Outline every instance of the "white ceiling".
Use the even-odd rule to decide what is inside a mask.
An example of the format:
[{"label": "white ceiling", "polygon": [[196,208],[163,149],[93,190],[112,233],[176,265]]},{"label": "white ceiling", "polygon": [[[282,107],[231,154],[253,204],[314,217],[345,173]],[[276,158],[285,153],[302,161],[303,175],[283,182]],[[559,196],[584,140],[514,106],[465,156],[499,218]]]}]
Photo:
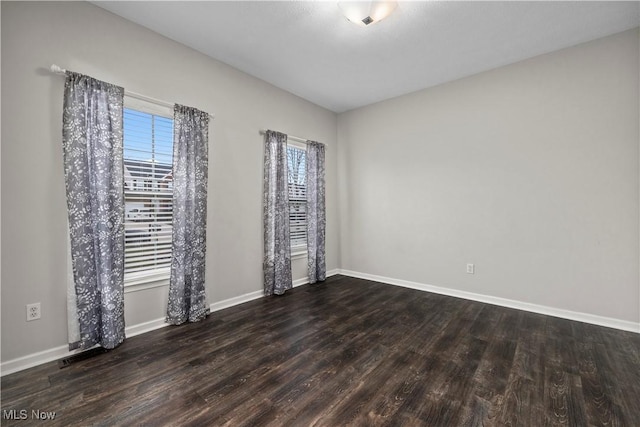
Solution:
[{"label": "white ceiling", "polygon": [[97,5],[296,95],[338,113],[477,73],[636,27],[640,24],[640,2],[481,2],[401,1],[391,17],[367,27],[359,27],[344,19],[335,1],[256,1],[164,2],[96,1]]}]

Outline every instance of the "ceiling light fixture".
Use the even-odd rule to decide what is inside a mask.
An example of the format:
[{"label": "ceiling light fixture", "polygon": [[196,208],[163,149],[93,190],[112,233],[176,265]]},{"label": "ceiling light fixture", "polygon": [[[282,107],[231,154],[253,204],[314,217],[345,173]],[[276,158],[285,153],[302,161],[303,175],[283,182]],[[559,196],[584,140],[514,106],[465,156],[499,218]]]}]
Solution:
[{"label": "ceiling light fixture", "polygon": [[367,26],[383,19],[390,15],[397,5],[397,1],[338,1],[338,6],[341,10],[344,16],[350,21],[360,26]]}]

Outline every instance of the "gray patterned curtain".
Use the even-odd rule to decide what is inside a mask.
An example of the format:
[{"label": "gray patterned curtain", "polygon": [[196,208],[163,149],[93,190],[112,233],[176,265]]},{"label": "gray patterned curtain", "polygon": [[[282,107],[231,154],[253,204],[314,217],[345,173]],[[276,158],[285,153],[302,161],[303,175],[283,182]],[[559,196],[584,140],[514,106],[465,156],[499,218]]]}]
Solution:
[{"label": "gray patterned curtain", "polygon": [[326,226],[325,211],[325,148],[323,144],[312,141],[307,141],[306,177],[307,189],[307,235],[308,269],[309,282],[312,284],[326,279],[325,246],[325,230]]},{"label": "gray patterned curtain", "polygon": [[210,313],[206,302],[205,277],[208,158],[208,139],[209,117],[208,113],[192,108],[175,104],[174,109],[173,189],[173,214],[172,257],[168,304],[166,321],[170,324],[178,325],[188,321],[195,322],[203,319]]},{"label": "gray patterned curtain", "polygon": [[264,172],[263,216],[264,228],[264,259],[263,263],[264,281],[264,290],[266,295],[280,295],[292,287],[291,257],[289,219],[289,208],[287,174],[287,135],[273,131],[267,131],[265,138]]},{"label": "gray patterned curtain", "polygon": [[124,209],[123,186],[123,88],[112,85],[77,73],[67,72],[66,77],[63,112],[63,140],[64,166],[74,286],[70,290],[75,293],[75,314],[77,318],[77,340],[70,338],[69,349],[85,349],[97,344],[109,349],[116,347],[124,340]]}]

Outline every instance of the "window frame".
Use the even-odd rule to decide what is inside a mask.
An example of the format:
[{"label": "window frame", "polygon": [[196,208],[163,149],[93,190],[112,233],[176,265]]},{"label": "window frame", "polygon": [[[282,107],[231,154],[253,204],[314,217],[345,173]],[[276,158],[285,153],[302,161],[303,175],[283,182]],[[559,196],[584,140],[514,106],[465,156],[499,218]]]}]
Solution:
[{"label": "window frame", "polygon": [[[133,292],[146,289],[168,286],[170,278],[170,267],[165,267],[156,269],[151,272],[133,272],[124,274],[124,287],[125,293]],[[129,109],[170,119],[173,123],[174,116],[172,107],[160,105],[129,96],[125,94],[123,108],[123,116],[124,114],[124,109]],[[123,152],[124,150],[124,128],[123,130]],[[140,184],[140,180],[136,180],[136,184]],[[124,153],[123,155],[123,169],[124,167]],[[125,190],[123,186],[123,196]],[[124,256],[126,257],[126,251]]]},{"label": "window frame", "polygon": [[[294,259],[299,258],[303,258],[308,256],[308,242],[303,245],[299,245],[295,246],[291,245],[291,237],[290,240],[291,258]],[[288,137],[287,140],[287,150],[289,146],[304,151],[306,156],[307,149],[307,144],[292,139]],[[306,161],[306,157],[305,158],[305,175],[307,166]],[[306,218],[305,220],[305,227],[306,225]],[[289,166],[287,163],[287,169]],[[305,188],[306,186],[306,180],[305,182]],[[287,159],[288,161],[288,154]],[[290,208],[290,202],[289,203]]]}]

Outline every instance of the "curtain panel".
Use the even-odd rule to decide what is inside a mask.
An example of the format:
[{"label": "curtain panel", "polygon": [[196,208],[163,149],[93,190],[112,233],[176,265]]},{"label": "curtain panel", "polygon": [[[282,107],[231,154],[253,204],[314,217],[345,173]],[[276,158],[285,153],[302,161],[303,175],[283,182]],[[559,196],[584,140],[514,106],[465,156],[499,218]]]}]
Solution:
[{"label": "curtain panel", "polygon": [[210,313],[206,302],[205,279],[208,160],[208,139],[209,117],[208,113],[189,107],[175,104],[174,109],[173,188],[173,212],[172,257],[168,304],[166,321],[174,325],[202,320]]},{"label": "curtain panel", "polygon": [[74,72],[67,72],[64,93],[63,118],[63,145],[65,181],[67,200],[70,250],[73,275],[73,286],[69,287],[70,317],[70,349],[86,349],[98,344],[108,349],[118,346],[125,339],[124,306],[124,208],[123,185],[123,105],[124,89]]},{"label": "curtain panel", "polygon": [[320,143],[312,141],[307,141],[306,179],[307,191],[307,209],[306,213],[307,231],[308,273],[310,284],[326,280],[325,245],[325,230],[326,226],[325,207],[325,146]]},{"label": "curtain panel", "polygon": [[289,220],[289,205],[287,177],[287,135],[282,133],[268,130],[265,136],[264,165],[263,217],[264,231],[264,255],[263,266],[265,295],[280,295],[292,288],[291,256]]}]

